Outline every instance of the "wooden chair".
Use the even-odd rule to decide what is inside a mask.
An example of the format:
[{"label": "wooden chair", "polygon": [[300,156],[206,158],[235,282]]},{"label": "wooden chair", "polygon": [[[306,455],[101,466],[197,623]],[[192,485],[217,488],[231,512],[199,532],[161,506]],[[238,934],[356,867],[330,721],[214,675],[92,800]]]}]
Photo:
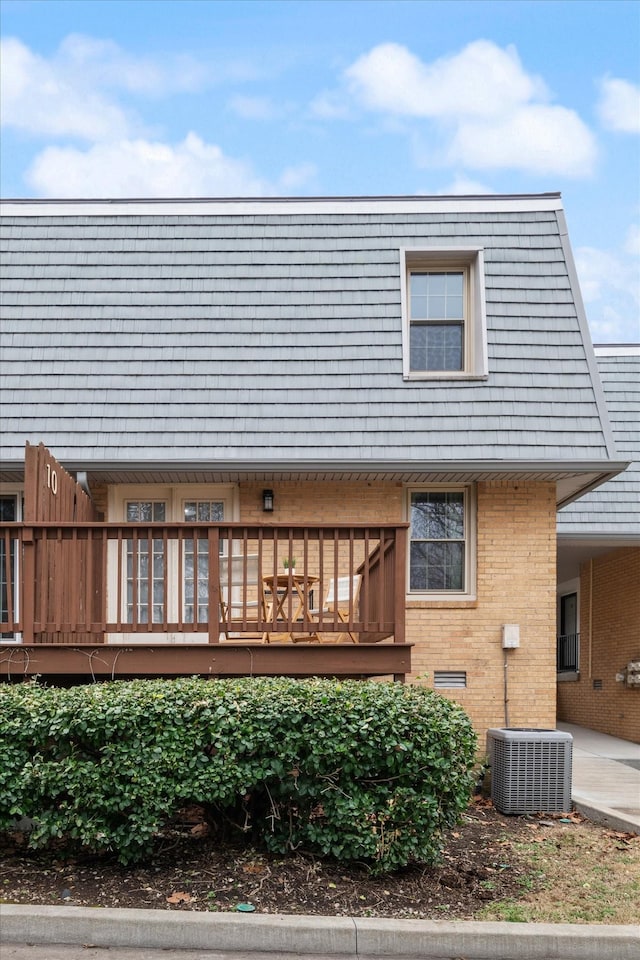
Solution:
[{"label": "wooden chair", "polygon": [[[245,574],[245,559],[244,555],[222,556],[219,561],[220,577],[220,588],[222,621],[225,628],[223,632],[228,639],[229,634],[227,624],[229,620],[233,620],[235,614],[239,620],[248,617],[250,611],[254,611],[256,620],[258,620],[262,611],[262,600],[258,590],[259,579],[258,572],[258,555],[248,554],[246,558],[246,581],[244,580]],[[252,593],[256,595],[256,599],[248,599],[245,593]],[[231,580],[231,590],[228,589]],[[249,591],[245,588],[255,588]],[[243,597],[243,583],[245,585]]]},{"label": "wooden chair", "polygon": [[[336,619],[343,623],[349,622],[350,605],[353,617],[357,616],[361,579],[360,575],[340,577],[330,580],[326,596],[322,608],[312,609],[308,612],[315,618]],[[304,636],[294,638],[294,642],[302,642],[317,639],[321,642],[338,642],[344,637],[348,636],[353,643],[358,643],[357,637],[350,631],[347,630],[341,633],[331,633],[328,640],[327,635],[315,634],[308,637]]]}]

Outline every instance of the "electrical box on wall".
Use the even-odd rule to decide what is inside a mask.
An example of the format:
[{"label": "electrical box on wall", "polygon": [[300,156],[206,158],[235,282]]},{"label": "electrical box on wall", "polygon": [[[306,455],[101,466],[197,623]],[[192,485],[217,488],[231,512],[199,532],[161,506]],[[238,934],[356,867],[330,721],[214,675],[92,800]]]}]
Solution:
[{"label": "electrical box on wall", "polygon": [[627,664],[626,671],[626,683],[628,687],[632,687],[640,689],[640,658],[639,660],[631,661]]},{"label": "electrical box on wall", "polygon": [[504,624],[502,627],[502,649],[510,649],[519,647],[520,643],[520,631],[519,624]]}]

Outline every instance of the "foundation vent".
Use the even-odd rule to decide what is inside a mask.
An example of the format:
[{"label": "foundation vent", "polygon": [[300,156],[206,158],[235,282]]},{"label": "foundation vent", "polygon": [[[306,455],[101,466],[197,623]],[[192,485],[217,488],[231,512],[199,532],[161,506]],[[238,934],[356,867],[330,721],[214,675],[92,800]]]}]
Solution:
[{"label": "foundation vent", "polygon": [[466,688],[467,684],[467,678],[466,671],[434,671],[434,688]]},{"label": "foundation vent", "polygon": [[491,797],[496,808],[504,814],[522,814],[540,812],[562,812],[571,810],[572,736],[564,731],[525,728],[499,728],[487,730],[487,749],[491,770]]}]

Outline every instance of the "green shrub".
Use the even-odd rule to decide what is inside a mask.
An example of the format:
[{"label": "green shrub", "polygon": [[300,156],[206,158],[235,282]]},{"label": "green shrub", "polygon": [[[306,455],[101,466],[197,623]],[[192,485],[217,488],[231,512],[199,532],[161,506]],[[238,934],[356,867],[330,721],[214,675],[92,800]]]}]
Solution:
[{"label": "green shrub", "polygon": [[378,872],[390,871],[415,859],[432,863],[440,851],[443,830],[454,823],[466,805],[473,787],[476,740],[469,720],[460,707],[425,688],[394,683],[267,678],[228,680],[192,679],[102,683],[69,689],[47,688],[34,683],[0,686],[0,829],[22,815],[34,821],[29,843],[35,848],[60,837],[97,851],[113,850],[124,864],[142,858],[150,849],[154,836],[171,815],[187,803],[202,803],[217,824],[233,823],[276,853],[299,849],[348,861],[366,861]]}]

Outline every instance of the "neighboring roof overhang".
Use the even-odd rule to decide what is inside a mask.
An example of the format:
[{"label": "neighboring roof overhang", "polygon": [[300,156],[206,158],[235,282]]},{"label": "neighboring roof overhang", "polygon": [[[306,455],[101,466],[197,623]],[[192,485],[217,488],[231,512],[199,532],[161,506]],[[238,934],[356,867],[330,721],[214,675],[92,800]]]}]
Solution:
[{"label": "neighboring roof overhang", "polygon": [[[299,480],[350,480],[447,483],[461,483],[473,481],[525,481],[554,482],[557,486],[557,507],[561,507],[619,474],[629,465],[627,461],[565,463],[547,462],[461,461],[457,462],[427,461],[369,461],[264,461],[260,462],[238,461],[186,461],[86,462],[60,458],[66,469],[72,472],[84,471],[94,482],[111,483],[142,483],[217,482]],[[17,481],[22,477],[22,464],[9,465],[5,461],[0,480]]]},{"label": "neighboring roof overhang", "polygon": [[634,533],[623,533],[619,531],[578,534],[570,532],[557,534],[557,582],[562,583],[575,578],[579,576],[581,565],[590,560],[593,560],[614,550],[627,547],[640,547],[640,530]]}]

